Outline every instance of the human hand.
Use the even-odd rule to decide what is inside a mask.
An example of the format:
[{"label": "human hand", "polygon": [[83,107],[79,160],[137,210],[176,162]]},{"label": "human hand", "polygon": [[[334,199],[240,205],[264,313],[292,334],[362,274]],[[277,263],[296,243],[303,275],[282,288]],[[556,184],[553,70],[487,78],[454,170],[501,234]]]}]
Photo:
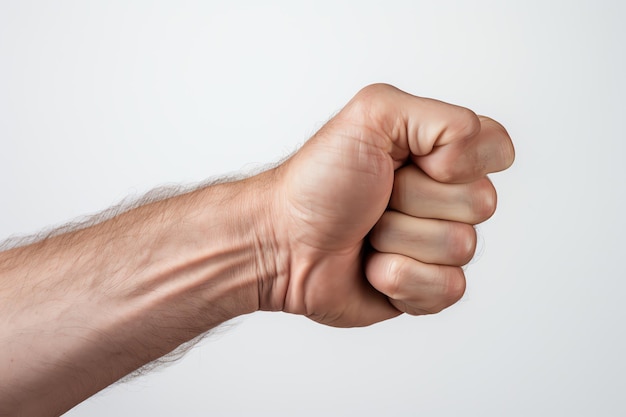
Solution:
[{"label": "human hand", "polygon": [[[260,309],[278,310],[305,315],[321,323],[342,327],[369,325],[403,313],[420,314],[437,312],[456,302],[465,290],[465,277],[460,266],[469,261],[475,250],[475,233],[472,225],[488,219],[495,209],[495,190],[485,174],[505,169],[513,163],[514,151],[509,136],[501,125],[464,108],[433,100],[415,97],[387,85],[372,85],[362,90],[298,152],[276,170],[278,183],[272,212],[274,216],[278,277],[260,284]],[[368,248],[368,234],[373,248]]]}]

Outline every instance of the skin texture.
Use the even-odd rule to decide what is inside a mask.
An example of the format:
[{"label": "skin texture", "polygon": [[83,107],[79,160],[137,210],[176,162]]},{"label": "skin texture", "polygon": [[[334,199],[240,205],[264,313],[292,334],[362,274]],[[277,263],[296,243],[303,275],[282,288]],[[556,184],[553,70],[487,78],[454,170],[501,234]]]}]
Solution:
[{"label": "skin texture", "polygon": [[0,253],[0,390],[0,415],[58,415],[116,380],[226,320],[259,310],[278,310],[305,315],[321,323],[338,327],[365,326],[405,313],[416,314],[435,313],[459,300],[466,286],[461,265],[471,260],[477,240],[472,225],[488,219],[495,211],[496,193],[486,174],[508,168],[515,158],[511,140],[503,127],[466,109],[433,100],[414,97],[387,85],[372,85],[359,92],[350,103],[284,164],[245,180],[212,186],[142,206],[91,227],[48,238],[37,243]]}]

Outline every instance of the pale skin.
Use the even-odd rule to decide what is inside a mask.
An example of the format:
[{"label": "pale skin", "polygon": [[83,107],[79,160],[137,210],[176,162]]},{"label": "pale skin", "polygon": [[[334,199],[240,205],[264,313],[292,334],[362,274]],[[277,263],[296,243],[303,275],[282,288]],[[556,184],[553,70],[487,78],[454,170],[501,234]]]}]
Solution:
[{"label": "pale skin", "polygon": [[496,191],[486,175],[511,166],[515,151],[505,128],[464,108],[429,99],[415,97],[387,85],[372,85],[359,92],[344,108],[287,161],[277,167],[245,180],[211,186],[137,208],[93,226],[0,253],[0,415],[59,415],[125,375],[229,319],[260,310],[281,311],[304,315],[320,323],[340,327],[365,326],[406,313],[417,315],[439,312],[462,298],[466,284],[462,266],[472,258],[477,241],[473,226],[489,218],[496,208]]}]

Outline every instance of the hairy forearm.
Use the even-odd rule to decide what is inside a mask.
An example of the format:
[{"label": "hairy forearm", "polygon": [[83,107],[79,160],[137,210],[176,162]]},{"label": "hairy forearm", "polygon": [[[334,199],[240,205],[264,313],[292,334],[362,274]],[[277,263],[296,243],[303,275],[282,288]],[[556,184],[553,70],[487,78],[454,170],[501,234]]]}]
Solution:
[{"label": "hairy forearm", "polygon": [[59,414],[135,369],[173,350],[182,343],[235,316],[256,311],[259,307],[258,280],[264,281],[277,273],[268,255],[273,249],[266,202],[271,200],[268,177],[271,171],[246,180],[213,186],[140,207],[88,228],[56,236],[31,245],[0,253],[0,376],[0,414],[13,415]]}]

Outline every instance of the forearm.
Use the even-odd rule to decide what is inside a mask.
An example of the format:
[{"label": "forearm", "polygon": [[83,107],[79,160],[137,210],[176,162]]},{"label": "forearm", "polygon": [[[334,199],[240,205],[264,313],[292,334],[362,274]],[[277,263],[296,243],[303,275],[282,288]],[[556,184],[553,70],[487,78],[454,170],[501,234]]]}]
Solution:
[{"label": "forearm", "polygon": [[229,319],[258,309],[258,282],[276,273],[266,255],[273,250],[265,203],[271,200],[267,177],[270,172],[244,181],[215,186],[137,208],[93,227],[54,237],[29,246],[0,253],[0,342],[4,346],[0,354],[0,411],[11,415],[21,412],[25,415],[59,414],[128,373],[174,349],[182,343]]}]

